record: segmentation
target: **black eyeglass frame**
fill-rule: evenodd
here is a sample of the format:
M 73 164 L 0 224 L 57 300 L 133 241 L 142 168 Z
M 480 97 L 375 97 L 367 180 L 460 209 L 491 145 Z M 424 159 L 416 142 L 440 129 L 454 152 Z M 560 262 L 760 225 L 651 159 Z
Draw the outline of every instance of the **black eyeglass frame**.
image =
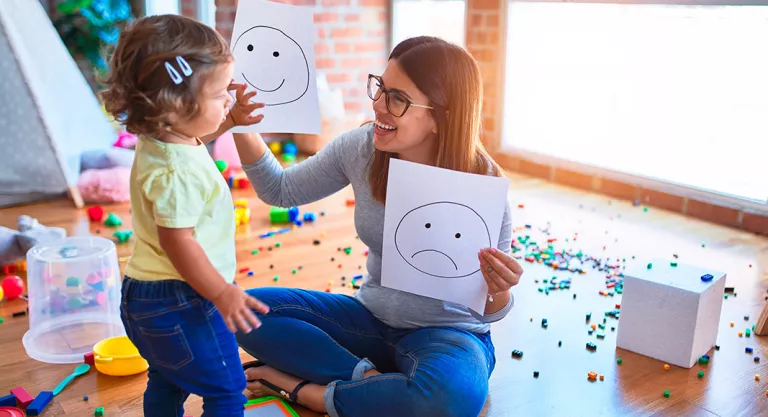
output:
M 370 99 L 374 101 L 378 100 L 381 96 L 381 94 L 385 94 L 385 101 L 388 112 L 395 117 L 402 117 L 410 107 L 418 107 L 428 109 L 433 109 L 435 107 L 413 103 L 410 99 L 395 91 L 391 91 L 385 88 L 383 81 L 380 76 L 369 74 L 367 84 L 367 92 Z M 400 115 L 396 114 L 390 107 L 390 94 L 396 94 L 406 103 L 405 107 Z M 378 94 L 372 95 L 373 93 L 371 88 L 371 84 L 373 80 L 377 81 L 379 85 L 377 89 Z

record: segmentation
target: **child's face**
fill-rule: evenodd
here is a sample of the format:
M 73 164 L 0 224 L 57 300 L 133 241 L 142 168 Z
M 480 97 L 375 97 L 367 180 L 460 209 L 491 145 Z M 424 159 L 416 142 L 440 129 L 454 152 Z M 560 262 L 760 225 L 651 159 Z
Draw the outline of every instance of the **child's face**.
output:
M 189 136 L 198 137 L 208 135 L 217 131 L 221 123 L 225 121 L 230 106 L 232 102 L 232 98 L 227 89 L 231 82 L 234 68 L 234 63 L 220 64 L 209 74 L 201 88 L 198 95 L 199 113 L 193 118 L 184 124 L 184 129 Z

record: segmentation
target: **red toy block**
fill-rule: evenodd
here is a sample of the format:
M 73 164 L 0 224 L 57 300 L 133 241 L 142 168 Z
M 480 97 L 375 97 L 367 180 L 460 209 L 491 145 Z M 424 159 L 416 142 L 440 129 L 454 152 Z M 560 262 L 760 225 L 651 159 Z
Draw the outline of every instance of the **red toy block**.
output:
M 84 363 L 86 363 L 90 365 L 95 366 L 94 360 L 94 356 L 93 352 L 89 352 L 85 354 L 84 355 Z
M 98 222 L 102 221 L 104 214 L 104 209 L 100 206 L 92 206 L 87 209 L 87 212 L 91 221 L 94 222 Z
M 10 275 L 16 273 L 17 269 L 16 265 L 14 264 L 5 264 L 7 265 L 3 265 L 3 274 L 6 275 Z
M 9 392 L 15 396 L 18 403 L 22 408 L 26 408 L 34 399 L 23 387 L 16 387 Z

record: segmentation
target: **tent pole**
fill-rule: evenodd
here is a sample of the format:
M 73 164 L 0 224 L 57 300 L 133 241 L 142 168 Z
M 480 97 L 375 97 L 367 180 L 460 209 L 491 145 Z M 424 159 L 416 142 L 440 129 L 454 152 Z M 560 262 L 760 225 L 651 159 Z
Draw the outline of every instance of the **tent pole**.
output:
M 84 207 L 84 202 L 77 186 L 72 186 L 68 188 L 69 192 L 69 196 L 73 201 L 76 207 L 76 208 L 81 209 Z

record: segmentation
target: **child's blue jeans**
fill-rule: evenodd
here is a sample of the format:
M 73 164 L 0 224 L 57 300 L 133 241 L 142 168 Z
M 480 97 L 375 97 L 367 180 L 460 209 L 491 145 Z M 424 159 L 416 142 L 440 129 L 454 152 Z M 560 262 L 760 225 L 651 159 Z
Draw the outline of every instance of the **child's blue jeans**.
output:
M 191 392 L 203 398 L 203 417 L 235 417 L 243 415 L 246 398 L 243 394 L 246 382 L 235 337 L 227 328 L 220 314 L 211 302 L 202 297 L 185 282 L 176 280 L 150 281 L 140 281 L 125 276 L 122 286 L 121 316 L 127 335 L 149 364 L 149 378 L 144 396 L 144 417 L 183 417 L 183 404 Z
M 259 360 L 284 372 L 327 386 L 325 393 L 326 411 L 332 417 L 476 417 L 482 411 L 488 392 L 489 378 L 495 366 L 494 349 L 489 332 L 478 334 L 447 327 L 430 327 L 406 330 L 392 328 L 379 320 L 356 299 L 345 295 L 289 288 L 265 287 L 246 291 L 269 306 L 270 312 L 259 316 L 263 326 L 247 334 L 237 333 L 238 342 L 243 349 Z M 383 374 L 364 378 L 364 373 L 374 367 Z M 281 387 L 291 393 L 295 386 Z M 302 391 L 297 396 L 301 399 Z

